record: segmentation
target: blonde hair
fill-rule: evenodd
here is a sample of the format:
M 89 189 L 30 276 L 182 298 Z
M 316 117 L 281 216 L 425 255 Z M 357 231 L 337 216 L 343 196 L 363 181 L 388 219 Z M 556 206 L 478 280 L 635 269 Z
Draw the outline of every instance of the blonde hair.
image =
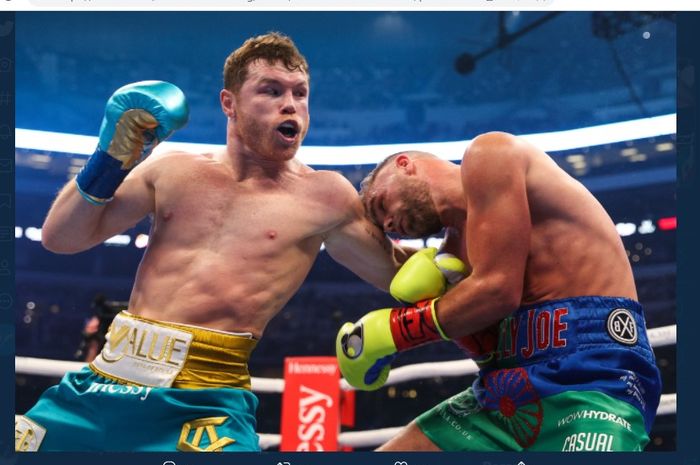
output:
M 360 196 L 364 201 L 364 197 L 371 188 L 377 176 L 386 166 L 391 164 L 398 156 L 405 154 L 414 159 L 419 158 L 436 158 L 436 156 L 427 152 L 417 151 L 402 151 L 390 155 L 379 163 L 360 183 Z
M 371 188 L 377 175 L 382 169 L 393 161 L 397 157 L 402 154 L 408 152 L 399 152 L 389 156 L 379 163 L 360 183 L 360 190 L 359 195 L 363 202 L 365 201 L 365 197 Z

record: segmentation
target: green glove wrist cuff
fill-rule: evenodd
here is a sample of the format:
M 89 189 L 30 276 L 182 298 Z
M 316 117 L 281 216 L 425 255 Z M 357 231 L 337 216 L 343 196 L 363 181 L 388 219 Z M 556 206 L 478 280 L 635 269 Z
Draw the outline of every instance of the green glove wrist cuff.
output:
M 450 338 L 446 335 L 441 326 L 438 320 L 436 310 L 436 305 L 438 301 L 440 297 L 436 298 L 431 301 L 432 313 L 433 322 L 435 326 L 443 340 L 450 340 Z

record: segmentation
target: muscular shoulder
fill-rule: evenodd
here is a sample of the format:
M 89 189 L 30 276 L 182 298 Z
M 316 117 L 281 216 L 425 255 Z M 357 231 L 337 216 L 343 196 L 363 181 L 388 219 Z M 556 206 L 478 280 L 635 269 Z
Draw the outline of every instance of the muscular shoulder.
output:
M 330 203 L 336 207 L 348 206 L 356 201 L 359 202 L 358 193 L 348 179 L 338 172 L 326 170 L 311 171 L 307 176 L 310 183 L 310 189 L 322 200 Z
M 522 185 L 529 169 L 530 161 L 537 149 L 522 139 L 507 133 L 499 132 L 491 132 L 478 136 L 473 140 L 464 157 L 461 167 L 462 184 L 466 195 L 471 198 L 475 195 L 488 194 L 515 188 Z
M 174 161 L 186 162 L 200 160 L 211 160 L 211 154 L 197 154 L 181 151 L 169 151 L 165 152 L 161 152 L 155 153 L 148 157 L 144 162 L 145 163 L 159 164 Z
M 501 156 L 514 152 L 517 147 L 522 144 L 522 140 L 511 134 L 503 132 L 488 132 L 475 137 L 470 144 L 468 149 L 465 154 L 464 162 L 475 158 Z
M 364 209 L 358 193 L 350 181 L 341 174 L 337 172 L 325 170 L 319 170 L 306 174 L 308 185 L 306 192 L 314 206 L 314 210 L 322 219 L 327 228 L 334 228 L 340 225 L 347 224 L 364 218 Z
M 166 152 L 160 152 L 154 153 L 141 162 L 134 171 L 139 171 L 151 178 L 159 177 L 171 173 L 183 170 L 191 170 L 193 164 L 199 163 L 212 159 L 205 154 L 195 154 L 187 152 L 177 151 L 170 151 Z
M 524 168 L 527 164 L 527 160 L 531 155 L 534 147 L 522 139 L 508 133 L 502 132 L 491 132 L 482 134 L 473 139 L 469 147 L 465 153 L 462 163 L 463 173 L 467 170 L 483 170 L 489 167 L 493 167 L 498 170 L 519 167 Z

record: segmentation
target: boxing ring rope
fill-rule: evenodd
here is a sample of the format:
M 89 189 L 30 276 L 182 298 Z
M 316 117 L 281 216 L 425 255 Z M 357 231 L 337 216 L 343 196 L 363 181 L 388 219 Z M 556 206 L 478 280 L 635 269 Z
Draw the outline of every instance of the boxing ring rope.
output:
M 479 368 L 471 359 L 442 362 L 429 362 L 393 368 L 385 385 L 391 385 L 418 379 L 437 377 L 452 377 L 476 374 Z M 68 371 L 76 371 L 85 367 L 87 363 L 15 356 L 15 373 L 60 377 Z M 381 429 L 352 432 L 341 432 L 339 436 L 339 444 L 352 447 L 370 447 L 382 444 L 397 434 L 401 427 L 390 427 Z M 677 341 L 677 325 L 671 325 L 647 330 L 648 337 L 652 347 L 675 345 Z M 251 377 L 253 392 L 280 393 L 284 391 L 284 379 Z M 676 393 L 662 395 L 656 415 L 676 414 Z M 281 438 L 279 434 L 259 434 L 261 449 L 279 446 Z M 341 378 L 340 387 L 344 390 L 354 390 L 345 380 Z

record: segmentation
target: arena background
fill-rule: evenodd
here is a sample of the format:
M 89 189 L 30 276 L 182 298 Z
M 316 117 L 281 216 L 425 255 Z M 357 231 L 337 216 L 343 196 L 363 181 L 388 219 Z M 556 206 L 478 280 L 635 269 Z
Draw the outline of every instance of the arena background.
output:
M 249 36 L 276 29 L 291 36 L 308 59 L 311 70 L 311 126 L 305 146 L 322 146 L 459 141 L 493 129 L 526 134 L 581 128 L 676 113 L 675 15 L 666 13 L 406 13 L 18 13 L 16 17 L 16 128 L 89 135 L 97 134 L 105 102 L 114 89 L 130 81 L 163 78 L 183 88 L 191 105 L 191 123 L 172 138 L 176 141 L 220 144 L 225 142 L 225 120 L 217 104 L 224 58 Z M 84 324 L 96 311 L 93 304 L 98 295 L 117 302 L 127 300 L 142 250 L 138 237 L 148 233 L 148 219 L 126 233 L 126 238 L 74 256 L 56 256 L 41 248 L 39 227 L 57 191 L 87 159 L 83 154 L 18 148 L 16 152 L 16 355 L 72 360 L 80 343 Z M 556 161 L 591 189 L 616 222 L 630 257 L 649 328 L 675 324 L 676 292 L 676 138 L 674 134 L 594 146 L 581 145 L 566 151 L 550 153 Z M 359 280 L 322 252 L 301 290 L 270 324 L 250 363 L 253 377 L 281 377 L 285 355 L 332 355 L 335 334 L 342 322 L 354 320 L 369 310 L 393 304 L 392 298 Z M 467 387 L 472 378 L 433 378 L 357 394 L 356 431 L 403 424 L 436 402 Z M 16 412 L 24 412 L 55 379 L 17 374 Z M 412 351 L 399 358 L 397 364 L 459 359 L 462 354 L 448 342 Z M 658 416 L 648 450 L 676 450 L 676 415 Z M 259 432 L 279 432 L 280 395 L 260 394 Z M 676 393 L 675 346 L 655 350 L 663 375 L 663 393 Z M 338 169 L 356 185 L 374 165 L 347 165 L 328 160 L 325 169 Z

